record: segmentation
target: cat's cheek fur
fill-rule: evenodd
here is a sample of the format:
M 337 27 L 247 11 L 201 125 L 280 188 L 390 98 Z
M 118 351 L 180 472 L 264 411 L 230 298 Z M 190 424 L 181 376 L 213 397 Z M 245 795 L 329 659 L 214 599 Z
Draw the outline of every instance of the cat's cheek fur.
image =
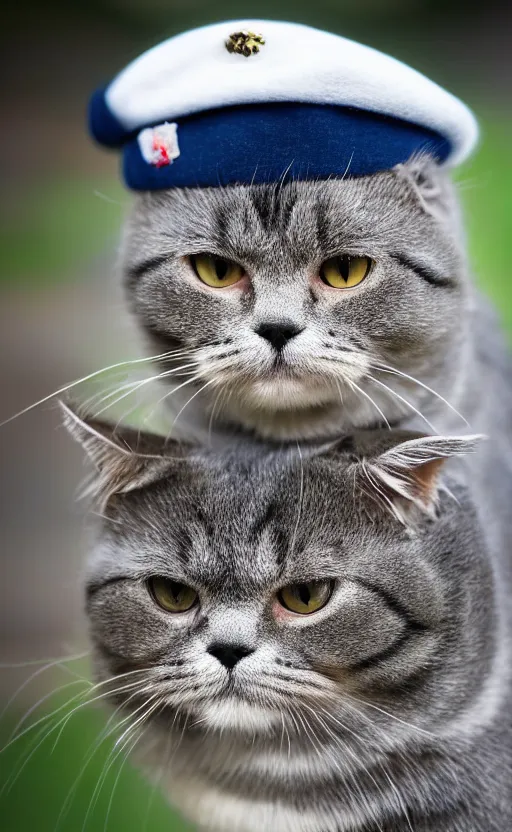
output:
M 166 400 L 176 414 L 184 407 L 199 431 L 238 425 L 272 439 L 324 437 L 389 421 L 395 424 L 419 411 L 426 412 L 434 406 L 435 391 L 458 406 L 452 395 L 463 369 L 465 318 L 469 287 L 455 202 L 448 177 L 427 159 L 415 160 L 396 171 L 342 181 L 288 183 L 276 190 L 262 186 L 170 191 L 139 196 L 126 228 L 122 258 L 130 302 L 140 328 L 148 334 L 152 350 L 183 349 L 200 377 Z M 249 276 L 247 291 L 205 292 L 192 283 L 182 255 L 199 251 L 213 251 L 244 266 Z M 336 291 L 318 283 L 322 261 L 343 252 L 372 257 L 376 264 L 358 288 Z M 255 334 L 259 324 L 291 324 L 302 332 L 288 342 L 277 364 L 267 342 Z M 168 374 L 165 382 L 175 390 L 182 377 Z M 376 364 L 389 365 L 375 382 Z M 199 346 L 208 350 L 203 355 L 194 352 Z M 232 341 L 229 350 L 217 345 Z M 401 377 L 395 369 L 416 379 Z M 192 397 L 208 381 L 202 393 Z
M 114 656 L 127 662 L 158 661 L 169 649 L 171 642 L 174 650 L 178 648 L 180 640 L 185 635 L 186 621 L 158 609 L 150 596 L 147 586 L 142 581 L 120 580 L 101 587 L 89 597 L 87 608 L 88 615 L 91 622 L 91 634 L 99 650 L 104 649 Z
M 341 580 L 326 605 L 316 613 L 301 615 L 276 610 L 274 614 L 280 628 L 281 639 L 291 649 L 298 645 L 316 672 L 339 681 L 348 679 L 352 666 L 361 664 L 391 649 L 405 637 L 407 626 L 405 620 L 391 610 L 372 593 L 350 582 Z M 340 631 L 345 634 L 341 642 L 337 642 L 336 635 Z
M 167 347 L 183 350 L 194 346 L 216 342 L 222 337 L 222 331 L 229 335 L 239 316 L 238 309 L 239 295 L 222 292 L 216 295 L 213 291 L 203 290 L 192 281 L 181 275 L 174 275 L 172 273 L 158 276 L 153 274 L 142 279 L 133 291 L 131 303 L 134 314 L 142 321 L 148 338 L 160 352 Z M 201 326 L 197 328 L 196 317 L 200 318 Z M 188 363 L 182 360 L 179 364 Z

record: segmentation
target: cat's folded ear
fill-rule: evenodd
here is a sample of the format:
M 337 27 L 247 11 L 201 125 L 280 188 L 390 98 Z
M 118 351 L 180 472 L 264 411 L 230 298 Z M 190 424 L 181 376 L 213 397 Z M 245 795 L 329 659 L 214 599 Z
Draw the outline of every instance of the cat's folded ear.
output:
M 453 437 L 416 435 L 412 438 L 406 438 L 398 433 L 394 444 L 374 454 L 365 455 L 357 460 L 359 483 L 363 490 L 372 497 L 384 508 L 388 509 L 405 525 L 413 525 L 419 513 L 434 516 L 439 497 L 439 476 L 444 463 L 451 458 L 466 455 L 473 452 L 485 437 L 480 435 Z
M 147 485 L 165 476 L 175 460 L 182 460 L 190 449 L 183 445 L 154 434 L 142 432 L 135 429 L 101 420 L 88 415 L 77 405 L 60 401 L 65 426 L 76 441 L 83 447 L 95 470 L 86 493 L 103 506 L 115 494 L 124 493 Z
M 433 157 L 425 153 L 413 155 L 407 162 L 398 165 L 393 169 L 396 176 L 407 188 L 409 192 L 419 203 L 425 212 L 442 221 L 449 217 L 453 218 L 453 213 L 456 209 L 456 203 L 453 185 L 446 172 Z

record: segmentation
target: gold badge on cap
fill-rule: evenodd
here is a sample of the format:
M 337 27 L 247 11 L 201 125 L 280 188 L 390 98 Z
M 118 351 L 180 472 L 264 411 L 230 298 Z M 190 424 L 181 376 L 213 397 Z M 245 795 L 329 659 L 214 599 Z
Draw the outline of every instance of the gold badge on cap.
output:
M 231 34 L 225 44 L 228 52 L 242 55 L 248 57 L 259 52 L 261 46 L 265 44 L 265 40 L 261 35 L 246 31 L 236 32 Z

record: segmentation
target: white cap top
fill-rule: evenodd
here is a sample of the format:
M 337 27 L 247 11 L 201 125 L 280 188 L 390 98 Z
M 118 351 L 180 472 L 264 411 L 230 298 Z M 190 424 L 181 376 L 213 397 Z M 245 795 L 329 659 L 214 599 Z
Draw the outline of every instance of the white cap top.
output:
M 128 132 L 159 121 L 171 121 L 192 113 L 239 104 L 283 102 L 305 102 L 358 108 L 401 119 L 435 131 L 448 140 L 453 148 L 446 162 L 452 167 L 465 160 L 474 148 L 478 137 L 478 126 L 472 113 L 461 101 L 421 74 L 398 60 L 365 46 L 337 35 L 294 23 L 259 20 L 226 21 L 190 31 L 169 39 L 148 51 L 128 65 L 111 83 L 105 93 L 105 102 L 114 117 Z M 252 32 L 262 36 L 264 42 L 257 53 L 248 57 L 227 51 L 226 44 L 231 34 L 240 31 Z

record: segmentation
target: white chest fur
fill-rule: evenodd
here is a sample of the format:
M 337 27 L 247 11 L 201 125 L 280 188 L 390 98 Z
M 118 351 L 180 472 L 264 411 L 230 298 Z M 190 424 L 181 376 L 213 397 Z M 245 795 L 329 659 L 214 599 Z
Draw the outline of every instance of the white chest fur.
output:
M 322 812 L 312 806 L 311 811 L 305 811 L 280 802 L 257 801 L 232 794 L 215 787 L 210 786 L 198 778 L 182 779 L 171 779 L 166 783 L 168 796 L 173 805 L 202 830 L 206 832 L 271 832 L 342 832 L 358 828 L 363 818 L 345 814 L 341 819 L 334 809 L 332 813 Z

